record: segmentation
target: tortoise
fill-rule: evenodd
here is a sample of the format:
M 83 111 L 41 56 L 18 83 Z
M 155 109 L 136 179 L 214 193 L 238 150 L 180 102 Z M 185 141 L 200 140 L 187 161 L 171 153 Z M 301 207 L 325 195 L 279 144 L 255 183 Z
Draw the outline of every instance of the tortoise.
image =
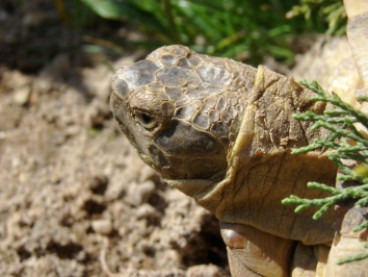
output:
M 337 258 L 355 252 L 364 232 L 352 235 L 352 224 L 364 219 L 354 208 L 330 212 L 318 221 L 312 219 L 312 212 L 294 213 L 293 209 L 282 205 L 281 200 L 293 193 L 306 198 L 324 197 L 323 192 L 308 189 L 305 184 L 309 181 L 316 181 L 335 186 L 337 169 L 324 152 L 312 152 L 299 156 L 290 155 L 291 150 L 311 143 L 314 138 L 327 136 L 324 131 L 311 129 L 311 123 L 298 121 L 291 116 L 295 113 L 310 110 L 321 114 L 326 107 L 324 103 L 311 101 L 312 92 L 302 86 L 292 78 L 281 75 L 261 65 L 256 68 L 230 59 L 206 56 L 195 52 L 184 46 L 174 45 L 157 49 L 142 60 L 118 70 L 113 77 L 110 104 L 112 112 L 120 127 L 145 162 L 159 172 L 167 183 L 195 199 L 197 203 L 212 212 L 220 222 L 221 234 L 227 247 L 231 276 L 368 276 L 368 261 L 364 260 L 340 266 L 336 265 Z M 333 90 L 358 108 L 362 108 L 355 99 L 356 91 L 364 92 L 368 86 L 368 32 L 368 5 L 366 1 L 345 1 L 345 6 L 348 16 L 348 39 L 332 40 L 321 48 L 318 55 L 323 58 L 323 62 L 302 62 L 295 71 L 295 75 L 303 74 L 319 81 L 323 87 Z

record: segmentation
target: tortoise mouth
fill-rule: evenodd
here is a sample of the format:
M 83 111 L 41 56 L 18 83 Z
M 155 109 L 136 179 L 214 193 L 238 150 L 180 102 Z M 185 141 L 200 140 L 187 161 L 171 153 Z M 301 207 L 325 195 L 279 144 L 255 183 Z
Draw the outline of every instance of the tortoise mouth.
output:
M 165 179 L 165 182 L 172 187 L 177 189 L 189 196 L 192 197 L 197 200 L 203 199 L 209 192 L 213 189 L 217 182 L 211 180 L 205 179 Z

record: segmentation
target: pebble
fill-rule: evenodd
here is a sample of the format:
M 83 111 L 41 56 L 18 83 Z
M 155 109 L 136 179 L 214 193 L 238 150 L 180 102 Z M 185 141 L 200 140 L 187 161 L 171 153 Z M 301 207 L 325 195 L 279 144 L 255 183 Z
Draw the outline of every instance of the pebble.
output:
M 197 265 L 189 267 L 188 271 L 187 269 L 186 277 L 194 277 L 198 276 L 209 277 L 217 277 L 224 276 L 224 274 L 219 267 L 216 266 L 212 264 L 208 264 L 206 265 Z
M 150 218 L 154 219 L 159 217 L 159 213 L 157 212 L 155 208 L 150 205 L 146 203 L 145 203 L 140 206 L 139 207 L 136 211 L 137 220 L 138 219 L 150 219 Z
M 148 201 L 148 200 L 153 194 L 155 190 L 155 184 L 151 181 L 146 181 L 144 182 L 139 184 L 135 183 L 130 184 L 128 187 L 126 198 L 126 202 L 134 206 L 138 206 Z
M 89 189 L 94 193 L 97 194 L 104 195 L 105 192 L 108 186 L 109 180 L 107 176 L 103 175 L 94 175 L 90 180 L 88 184 Z
M 91 226 L 92 224 L 92 229 L 97 233 L 104 235 L 106 235 L 112 232 L 112 228 L 113 229 L 111 221 L 107 219 L 99 219 L 101 220 L 96 220 L 92 221 Z
M 23 106 L 27 104 L 30 98 L 31 93 L 31 89 L 29 86 L 25 86 L 25 87 L 18 89 L 14 95 L 14 99 L 13 97 L 15 103 L 20 106 Z

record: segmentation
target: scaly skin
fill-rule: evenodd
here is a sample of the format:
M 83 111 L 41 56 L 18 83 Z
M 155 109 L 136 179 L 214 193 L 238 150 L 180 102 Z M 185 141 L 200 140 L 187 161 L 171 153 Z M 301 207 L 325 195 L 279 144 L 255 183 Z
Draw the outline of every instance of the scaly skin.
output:
M 168 183 L 194 198 L 201 205 L 214 213 L 221 223 L 222 235 L 227 246 L 232 276 L 326 276 L 326 268 L 336 276 L 343 272 L 327 259 L 329 248 L 334 237 L 334 220 L 332 211 L 317 222 L 311 219 L 311 211 L 296 215 L 292 208 L 281 206 L 281 200 L 291 194 L 306 198 L 317 198 L 325 196 L 322 192 L 306 189 L 306 182 L 314 181 L 335 185 L 336 169 L 323 153 L 312 153 L 302 156 L 291 156 L 291 149 L 309 144 L 316 137 L 324 137 L 323 131 L 313 131 L 308 123 L 296 121 L 292 117 L 293 113 L 311 110 L 317 113 L 324 112 L 324 105 L 310 101 L 312 93 L 301 87 L 292 79 L 273 72 L 262 66 L 257 69 L 231 60 L 200 55 L 183 46 L 160 47 L 144 60 L 117 71 L 113 81 L 113 92 L 111 96 L 111 108 L 117 121 L 144 161 L 157 170 Z M 317 77 L 329 88 L 343 88 L 337 93 L 353 95 L 362 83 L 355 69 L 352 57 L 348 53 L 340 62 L 345 63 L 350 70 L 345 71 L 337 66 L 323 67 L 323 74 Z M 350 272 L 361 272 L 361 268 L 350 267 Z M 337 249 L 333 254 L 331 260 L 342 253 Z M 338 54 L 334 59 L 334 64 L 340 64 Z M 309 72 L 315 72 L 316 68 L 308 67 Z
M 143 61 L 138 62 L 131 67 L 120 69 L 115 76 L 114 81 L 115 93 L 112 97 L 112 106 L 118 120 L 131 141 L 136 147 L 145 161 L 159 171 L 166 178 L 174 179 L 213 178 L 224 174 L 226 167 L 226 155 L 229 150 L 229 146 L 236 136 L 243 115 L 246 92 L 251 89 L 256 72 L 254 68 L 229 60 L 204 56 L 193 53 L 185 47 L 175 46 L 156 50 Z M 120 103 L 117 99 L 122 99 L 124 103 Z
M 305 183 L 310 180 L 333 184 L 337 170 L 324 155 L 313 153 L 300 157 L 290 155 L 290 149 L 308 144 L 315 136 L 324 136 L 320 132 L 312 131 L 308 123 L 302 123 L 292 118 L 293 113 L 308 110 L 322 112 L 325 106 L 310 101 L 311 92 L 301 87 L 292 79 L 273 72 L 260 65 L 258 69 L 226 59 L 216 58 L 198 54 L 183 46 L 161 47 L 144 60 L 118 71 L 114 77 L 111 104 L 114 115 L 121 127 L 144 160 L 161 173 L 168 183 L 196 199 L 198 203 L 214 213 L 222 223 L 223 237 L 228 246 L 241 256 L 260 257 L 249 263 L 247 258 L 246 267 L 265 276 L 288 276 L 288 265 L 295 240 L 310 245 L 329 244 L 334 236 L 333 219 L 330 214 L 320 222 L 312 221 L 310 213 L 295 215 L 292 209 L 283 207 L 280 203 L 282 199 L 293 193 L 306 197 L 322 197 L 320 192 L 306 189 Z M 237 250 L 242 245 L 255 245 L 247 250 Z

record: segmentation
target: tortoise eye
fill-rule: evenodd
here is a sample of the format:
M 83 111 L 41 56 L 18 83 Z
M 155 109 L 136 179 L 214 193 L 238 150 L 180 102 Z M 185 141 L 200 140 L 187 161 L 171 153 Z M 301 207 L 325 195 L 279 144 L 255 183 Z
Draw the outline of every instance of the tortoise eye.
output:
M 134 116 L 137 122 L 143 127 L 148 130 L 150 130 L 154 128 L 158 125 L 158 123 L 155 116 L 149 114 L 146 112 L 138 111 L 136 112 L 135 112 Z

